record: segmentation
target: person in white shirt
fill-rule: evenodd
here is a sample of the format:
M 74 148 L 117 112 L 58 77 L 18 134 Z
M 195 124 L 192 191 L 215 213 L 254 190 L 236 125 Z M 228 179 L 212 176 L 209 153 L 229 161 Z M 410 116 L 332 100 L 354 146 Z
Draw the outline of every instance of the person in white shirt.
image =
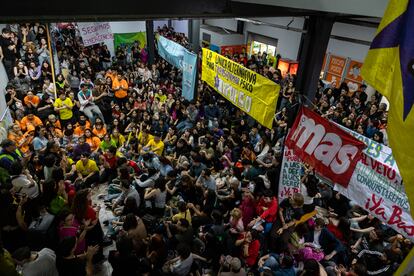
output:
M 45 276 L 59 276 L 56 266 L 56 255 L 54 251 L 48 248 L 44 248 L 38 252 L 31 252 L 29 247 L 23 247 L 18 249 L 14 252 L 13 257 L 15 261 L 21 269 L 21 274 L 25 276 L 36 276 L 40 275 Z

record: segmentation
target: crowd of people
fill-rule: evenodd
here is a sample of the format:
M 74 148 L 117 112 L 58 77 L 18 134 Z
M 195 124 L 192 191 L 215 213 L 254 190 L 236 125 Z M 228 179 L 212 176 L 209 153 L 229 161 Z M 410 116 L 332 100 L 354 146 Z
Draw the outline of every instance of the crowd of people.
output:
M 295 88 L 295 76 L 282 76 L 280 71 L 267 64 L 265 56 L 240 53 L 226 56 L 282 85 L 272 129 L 266 129 L 199 80 L 196 99 L 189 101 L 180 96 L 181 73 L 158 56 L 151 65 L 145 47 L 136 43 L 126 52 L 120 47 L 113 58 L 105 45 L 84 46 L 76 28 L 61 29 L 54 37 L 61 70 L 52 83 L 44 26 L 38 24 L 23 24 L 14 28 L 2 29 L 0 56 L 10 81 L 6 89 L 6 100 L 14 121 L 1 145 L 0 160 L 0 275 L 95 275 L 106 258 L 112 266 L 112 275 L 349 275 L 392 275 L 412 246 L 411 242 L 320 180 L 311 167 L 303 164 L 301 191 L 278 203 L 277 195 L 284 136 L 295 117 L 301 99 Z M 376 94 L 368 99 L 363 87 L 352 93 L 344 83 L 338 88 L 320 81 L 313 108 L 324 117 L 354 130 L 381 143 L 386 143 L 387 108 Z M 158 33 L 187 47 L 188 39 L 165 25 Z M 112 219 L 101 221 L 99 214 L 103 208 L 113 213 Z M 115 242 L 117 248 L 104 255 L 102 250 Z M 102 186 L 105 194 L 95 195 Z

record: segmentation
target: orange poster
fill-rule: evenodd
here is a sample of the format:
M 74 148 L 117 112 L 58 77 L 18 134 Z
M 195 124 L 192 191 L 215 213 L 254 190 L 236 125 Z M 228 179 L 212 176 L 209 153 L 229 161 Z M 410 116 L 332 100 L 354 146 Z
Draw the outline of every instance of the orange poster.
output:
M 332 84 L 332 87 L 340 88 L 339 87 L 341 83 L 341 77 L 337 75 L 332 74 L 328 72 L 326 75 L 325 80 Z
M 345 78 L 358 83 L 362 83 L 362 78 L 360 74 L 360 71 L 363 64 L 362 63 L 357 61 L 351 60 L 349 64 L 349 68 L 345 77 Z
M 343 74 L 345 68 L 346 62 L 346 58 L 341 57 L 332 55 L 331 54 L 330 58 L 327 72 L 338 76 L 341 78 Z

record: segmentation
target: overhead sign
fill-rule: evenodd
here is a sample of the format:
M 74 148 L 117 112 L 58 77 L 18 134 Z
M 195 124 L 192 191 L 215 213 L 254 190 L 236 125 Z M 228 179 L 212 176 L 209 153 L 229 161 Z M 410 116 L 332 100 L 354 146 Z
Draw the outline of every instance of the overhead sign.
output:
M 106 41 L 107 40 L 112 40 L 113 36 L 109 22 L 87 22 L 85 23 L 77 23 L 83 42 L 84 46 L 88 46 L 101 43 Z
M 323 118 L 316 113 L 302 106 L 289 134 L 287 135 L 285 143 L 299 158 L 310 165 L 319 173 L 330 180 L 343 186 L 347 187 L 355 168 L 356 164 L 359 160 L 365 144 L 352 136 L 334 124 Z
M 279 93 L 280 86 L 267 78 L 253 71 L 246 68 L 238 63 L 231 60 L 206 48 L 203 48 L 202 67 L 202 79 L 224 97 L 237 107 L 251 116 L 264 126 L 270 129 L 272 125 Z
M 186 99 L 191 101 L 194 97 L 194 93 L 196 85 L 197 56 L 197 55 L 191 52 L 181 45 L 162 36 L 158 36 L 158 52 L 161 57 L 174 66 L 179 69 L 183 71 L 182 90 L 182 96 Z

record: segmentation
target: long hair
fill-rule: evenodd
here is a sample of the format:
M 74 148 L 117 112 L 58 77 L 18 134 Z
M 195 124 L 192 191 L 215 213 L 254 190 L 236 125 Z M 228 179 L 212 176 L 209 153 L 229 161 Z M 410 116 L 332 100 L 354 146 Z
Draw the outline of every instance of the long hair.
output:
M 80 222 L 84 219 L 87 211 L 88 201 L 87 197 L 89 193 L 89 189 L 83 189 L 79 191 L 78 191 L 75 196 L 73 201 L 72 210 L 73 214 L 74 214 L 76 219 Z

